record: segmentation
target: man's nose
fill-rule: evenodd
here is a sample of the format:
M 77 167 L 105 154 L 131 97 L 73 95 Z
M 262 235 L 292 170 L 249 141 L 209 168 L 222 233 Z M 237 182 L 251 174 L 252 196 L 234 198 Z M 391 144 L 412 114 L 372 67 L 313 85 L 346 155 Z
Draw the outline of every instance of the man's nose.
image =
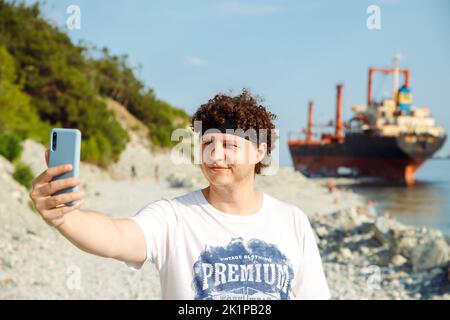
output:
M 218 141 L 219 142 L 214 142 L 213 148 L 211 151 L 211 160 L 215 162 L 225 160 L 225 149 L 223 146 L 222 142 Z

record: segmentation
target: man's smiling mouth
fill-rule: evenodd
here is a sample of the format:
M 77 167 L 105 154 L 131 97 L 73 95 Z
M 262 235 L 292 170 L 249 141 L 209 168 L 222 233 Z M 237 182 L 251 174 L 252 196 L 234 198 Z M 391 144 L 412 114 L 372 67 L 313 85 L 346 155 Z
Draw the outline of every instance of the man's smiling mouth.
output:
M 211 169 L 209 170 L 216 171 L 224 171 L 230 168 L 226 166 L 211 166 L 207 168 Z

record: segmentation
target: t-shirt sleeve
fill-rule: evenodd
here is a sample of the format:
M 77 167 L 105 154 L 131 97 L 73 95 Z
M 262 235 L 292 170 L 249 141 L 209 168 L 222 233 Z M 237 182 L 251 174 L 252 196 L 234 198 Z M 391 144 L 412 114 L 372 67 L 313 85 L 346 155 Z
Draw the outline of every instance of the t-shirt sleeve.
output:
M 133 270 L 139 270 L 148 261 L 154 263 L 157 269 L 160 270 L 164 267 L 168 259 L 174 241 L 177 224 L 176 212 L 170 200 L 166 199 L 162 199 L 153 202 L 141 209 L 133 216 L 129 218 L 136 222 L 139 226 L 144 236 L 146 244 L 146 260 L 141 264 L 126 262 L 126 265 Z
M 297 280 L 293 288 L 293 293 L 296 299 L 317 300 L 330 299 L 331 295 L 328 286 L 324 272 L 320 255 L 312 228 L 307 216 L 300 210 L 300 219 L 299 234 L 303 250 L 302 249 L 300 266 L 296 273 Z

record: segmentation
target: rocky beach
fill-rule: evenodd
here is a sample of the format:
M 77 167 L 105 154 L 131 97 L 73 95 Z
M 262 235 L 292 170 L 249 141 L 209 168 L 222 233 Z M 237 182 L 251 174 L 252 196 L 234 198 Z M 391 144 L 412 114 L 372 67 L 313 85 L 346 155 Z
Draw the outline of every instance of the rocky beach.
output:
M 450 299 L 449 250 L 449 239 L 444 237 L 439 230 L 406 226 L 377 210 L 370 201 L 345 188 L 309 179 L 289 168 L 279 167 L 272 175 L 256 176 L 256 189 L 295 205 L 306 213 L 314 229 L 333 299 Z M 27 190 L 13 179 L 14 165 L 0 155 L 0 278 L 0 299 L 160 299 L 160 285 L 157 271 L 152 264 L 147 264 L 138 272 L 130 270 L 124 263 L 87 254 L 78 249 L 42 220 L 31 204 Z M 121 124 L 130 133 L 130 140 L 119 161 L 105 169 L 82 162 L 80 169 L 81 186 L 86 193 L 86 200 L 82 208 L 100 212 L 112 217 L 130 217 L 150 202 L 165 197 L 174 197 L 207 186 L 199 167 L 191 164 L 175 164 L 169 151 L 154 150 L 146 138 L 146 129 L 120 105 L 110 101 L 108 105 L 115 113 Z M 23 144 L 22 161 L 29 165 L 35 176 L 46 169 L 44 158 L 45 146 L 27 139 Z M 133 165 L 135 176 L 130 170 Z
M 450 299 L 449 260 L 449 240 L 438 230 L 405 226 L 388 216 L 378 212 L 367 200 L 345 189 L 330 189 L 290 169 L 280 167 L 275 175 L 256 177 L 257 189 L 285 201 L 295 204 L 307 214 L 313 226 L 333 299 Z M 0 299 L 160 299 L 160 286 L 157 270 L 149 263 L 139 272 L 129 270 L 123 263 L 90 255 L 79 250 L 41 220 L 30 204 L 27 190 L 12 178 L 13 165 L 4 158 L 0 157 L 0 271 Z M 137 134 L 132 134 L 130 143 L 118 162 L 105 170 L 82 162 L 80 177 L 87 195 L 84 208 L 104 213 L 113 217 L 125 217 L 134 215 L 138 210 L 150 202 L 163 197 L 172 197 L 207 186 L 199 168 L 193 165 L 173 165 L 169 153 L 152 151 Z M 28 139 L 24 144 L 23 161 L 29 164 L 36 175 L 45 169 L 44 146 Z M 135 165 L 136 177 L 130 175 L 130 165 Z M 155 166 L 159 171 L 159 182 L 155 178 Z

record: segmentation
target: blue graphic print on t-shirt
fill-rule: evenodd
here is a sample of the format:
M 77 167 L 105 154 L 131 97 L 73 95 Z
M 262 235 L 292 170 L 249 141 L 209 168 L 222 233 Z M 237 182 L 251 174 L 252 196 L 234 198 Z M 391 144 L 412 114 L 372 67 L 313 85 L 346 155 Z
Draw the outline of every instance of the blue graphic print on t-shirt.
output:
M 293 269 L 287 257 L 274 244 L 270 244 L 258 239 L 251 239 L 245 244 L 242 238 L 235 238 L 225 247 L 207 247 L 200 255 L 193 267 L 194 277 L 193 284 L 195 292 L 195 299 L 239 300 L 284 300 L 289 299 L 289 294 L 291 290 L 291 283 L 294 276 Z

